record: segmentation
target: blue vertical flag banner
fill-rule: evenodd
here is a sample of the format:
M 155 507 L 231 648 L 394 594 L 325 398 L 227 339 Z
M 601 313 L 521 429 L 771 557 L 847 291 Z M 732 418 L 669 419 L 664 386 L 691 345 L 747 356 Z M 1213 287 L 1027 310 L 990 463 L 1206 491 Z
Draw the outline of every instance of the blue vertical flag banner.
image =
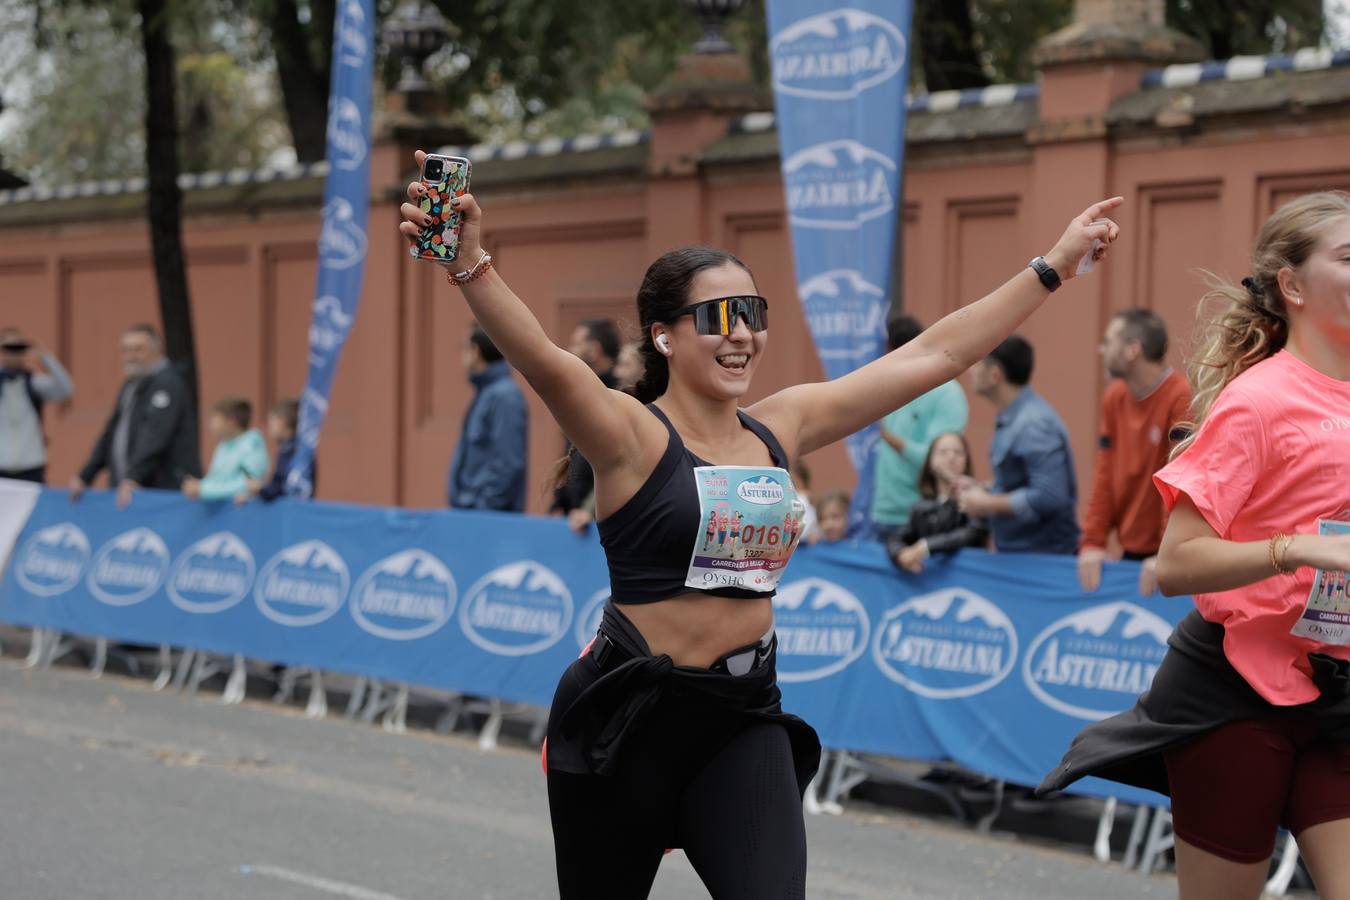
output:
M 374 0 L 339 0 L 334 30 L 331 80 L 328 107 L 326 159 L 328 163 L 319 247 L 319 266 L 309 336 L 307 381 L 301 396 L 296 450 L 287 475 L 287 494 L 309 497 L 313 488 L 308 475 L 316 451 L 338 361 L 355 317 L 362 287 L 367 249 L 367 217 L 369 201 L 369 160 L 374 42 Z
M 778 133 L 800 300 L 827 377 L 839 377 L 883 355 L 900 194 L 905 124 L 912 0 L 854 0 L 845 7 L 829 0 L 769 0 L 767 7 Z M 880 431 L 875 424 L 848 439 L 849 454 L 860 476 L 851 517 L 855 528 L 865 525 L 870 513 L 872 449 Z

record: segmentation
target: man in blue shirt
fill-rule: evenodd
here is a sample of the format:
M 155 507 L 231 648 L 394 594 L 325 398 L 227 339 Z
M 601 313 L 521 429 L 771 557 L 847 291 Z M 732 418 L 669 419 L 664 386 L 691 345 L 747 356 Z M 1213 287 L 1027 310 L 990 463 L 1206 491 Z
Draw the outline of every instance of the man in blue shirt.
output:
M 1045 400 L 1028 387 L 1035 359 L 1031 344 L 1017 334 L 1002 342 L 987 358 L 971 369 L 974 391 L 995 405 L 999 411 L 991 447 L 991 464 L 995 476 L 992 491 L 968 479 L 958 492 L 961 510 L 974 517 L 989 517 L 996 548 L 1002 552 L 1076 553 L 1080 534 L 1075 515 L 1077 499 L 1076 478 L 1068 432 L 1061 418 Z
M 459 441 L 452 460 L 448 482 L 448 500 L 451 508 L 524 511 L 526 490 L 527 411 L 523 394 L 513 378 L 509 365 L 484 331 L 475 324 L 465 344 L 462 359 L 476 393 L 466 413 Z

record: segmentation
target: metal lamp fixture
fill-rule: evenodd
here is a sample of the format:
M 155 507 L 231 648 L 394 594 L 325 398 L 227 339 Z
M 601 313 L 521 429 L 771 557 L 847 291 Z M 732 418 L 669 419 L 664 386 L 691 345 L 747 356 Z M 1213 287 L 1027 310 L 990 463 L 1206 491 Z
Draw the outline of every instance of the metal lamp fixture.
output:
M 401 77 L 394 90 L 402 92 L 428 91 L 432 88 L 422 72 L 426 60 L 445 45 L 448 35 L 445 20 L 434 7 L 416 1 L 401 3 L 382 28 L 382 34 L 387 45 L 401 63 Z
M 700 54 L 716 54 L 732 52 L 733 48 L 723 36 L 722 31 L 726 19 L 740 9 L 745 0 L 682 0 L 685 6 L 699 15 L 703 23 L 703 34 L 694 48 L 694 52 Z

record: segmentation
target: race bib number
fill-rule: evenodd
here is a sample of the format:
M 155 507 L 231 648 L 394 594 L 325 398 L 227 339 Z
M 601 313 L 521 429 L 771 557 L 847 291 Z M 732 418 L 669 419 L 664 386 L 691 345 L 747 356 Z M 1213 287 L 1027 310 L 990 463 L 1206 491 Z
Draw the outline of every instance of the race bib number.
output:
M 1330 644 L 1350 644 L 1350 575 L 1341 571 L 1326 571 L 1318 569 L 1301 617 L 1291 630 L 1292 634 Z M 1319 520 L 1319 535 L 1338 535 L 1350 533 L 1350 522 L 1327 520 Z
M 693 469 L 702 513 L 685 585 L 700 590 L 731 587 L 763 592 L 775 591 L 785 566 L 803 532 L 802 521 L 806 507 L 797 496 L 787 471 L 774 467 L 732 466 L 706 466 Z

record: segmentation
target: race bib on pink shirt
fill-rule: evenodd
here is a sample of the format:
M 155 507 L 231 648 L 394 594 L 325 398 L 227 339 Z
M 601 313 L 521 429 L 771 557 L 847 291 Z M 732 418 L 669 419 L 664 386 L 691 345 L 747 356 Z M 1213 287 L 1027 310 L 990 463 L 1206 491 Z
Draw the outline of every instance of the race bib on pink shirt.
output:
M 760 592 L 775 591 L 783 570 L 801 535 L 805 506 L 797 496 L 787 471 L 776 467 L 732 466 L 703 466 L 693 469 L 702 513 L 685 586 L 703 590 L 731 587 Z
M 1292 634 L 1330 644 L 1342 645 L 1350 644 L 1350 574 L 1340 571 L 1326 571 L 1318 569 L 1303 613 L 1291 630 Z M 1317 532 L 1321 535 L 1341 535 L 1350 533 L 1350 522 L 1319 519 Z

